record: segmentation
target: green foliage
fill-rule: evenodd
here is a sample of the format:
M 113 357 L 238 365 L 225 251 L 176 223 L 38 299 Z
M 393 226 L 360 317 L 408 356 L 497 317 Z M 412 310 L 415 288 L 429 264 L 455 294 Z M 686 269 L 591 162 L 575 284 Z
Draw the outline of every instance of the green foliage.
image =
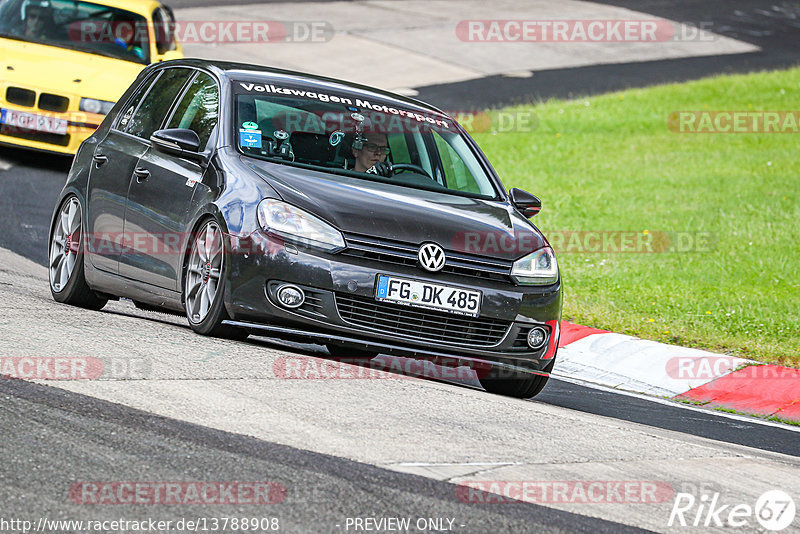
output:
M 532 106 L 505 109 L 502 114 L 534 112 L 539 119 L 535 130 L 526 132 L 486 132 L 473 135 L 492 162 L 507 187 L 521 187 L 541 197 L 544 209 L 533 221 L 548 235 L 562 238 L 559 259 L 565 286 L 565 320 L 674 344 L 724 352 L 765 362 L 797 366 L 800 361 L 800 238 L 796 233 L 800 228 L 800 134 L 682 134 L 669 130 L 667 121 L 671 112 L 692 110 L 779 111 L 800 109 L 800 68 L 787 71 L 716 77 L 695 82 L 655 87 L 568 101 L 549 101 Z M 654 253 L 579 252 L 562 239 L 568 231 L 586 232 L 621 231 L 669 238 L 672 249 Z M 674 250 L 681 238 L 689 251 Z

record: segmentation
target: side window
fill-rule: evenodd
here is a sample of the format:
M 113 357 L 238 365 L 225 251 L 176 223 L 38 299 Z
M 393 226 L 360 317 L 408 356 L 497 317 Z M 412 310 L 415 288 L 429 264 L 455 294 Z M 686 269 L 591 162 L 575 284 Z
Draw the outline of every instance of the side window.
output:
M 387 139 L 391 152 L 391 161 L 394 163 L 412 163 L 411 159 L 404 135 L 405 134 L 387 134 Z
M 142 138 L 147 139 L 159 128 L 178 94 L 192 72 L 191 70 L 180 68 L 172 68 L 165 70 L 146 95 L 129 121 L 125 132 Z
M 481 194 L 482 192 L 469 168 L 465 164 L 454 148 L 443 138 L 437 133 L 433 131 L 433 135 L 443 167 L 447 188 L 473 193 Z
M 158 55 L 164 55 L 166 52 L 176 50 L 176 45 L 174 36 L 175 28 L 175 21 L 170 8 L 160 7 L 153 12 L 153 23 L 156 39 L 156 44 Z
M 116 124 L 114 128 L 124 131 L 134 114 L 141 101 L 160 74 L 161 73 L 155 73 L 146 80 L 130 98 L 124 110 L 119 113 Z
M 186 128 L 195 131 L 198 135 L 201 142 L 200 146 L 205 147 L 218 120 L 219 92 L 216 83 L 212 77 L 207 74 L 200 72 L 190 85 L 179 104 L 169 123 L 168 128 Z

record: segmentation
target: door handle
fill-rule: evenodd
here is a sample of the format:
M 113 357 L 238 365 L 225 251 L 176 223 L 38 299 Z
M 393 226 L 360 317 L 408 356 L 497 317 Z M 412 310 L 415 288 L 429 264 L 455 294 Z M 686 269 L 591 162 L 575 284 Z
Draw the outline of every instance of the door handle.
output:
M 134 172 L 134 174 L 137 178 L 137 182 L 140 183 L 148 179 L 150 175 L 150 171 L 144 168 L 136 168 Z
M 93 156 L 93 160 L 96 165 L 97 168 L 101 167 L 101 166 L 107 162 L 109 158 L 106 156 L 102 154 L 94 154 Z

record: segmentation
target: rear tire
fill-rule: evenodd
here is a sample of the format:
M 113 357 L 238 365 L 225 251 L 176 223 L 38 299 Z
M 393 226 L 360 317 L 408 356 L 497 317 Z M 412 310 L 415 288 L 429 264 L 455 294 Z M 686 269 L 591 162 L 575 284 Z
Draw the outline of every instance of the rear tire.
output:
M 85 278 L 84 267 L 85 252 L 84 229 L 82 222 L 82 208 L 77 197 L 73 195 L 65 199 L 51 225 L 50 238 L 50 246 L 48 258 L 49 282 L 52 297 L 58 302 L 94 310 L 99 310 L 104 307 L 108 300 L 94 292 L 88 285 Z
M 539 394 L 543 390 L 550 377 L 524 373 L 519 373 L 509 376 L 509 371 L 503 369 L 498 367 L 493 367 L 485 377 L 479 377 L 479 381 L 487 392 L 516 398 L 527 399 L 531 398 Z M 555 357 L 542 371 L 548 373 L 552 371 L 555 361 Z
M 226 264 L 226 252 L 220 227 L 214 219 L 208 219 L 201 224 L 193 239 L 184 274 L 183 295 L 184 306 L 190 327 L 198 334 L 237 340 L 245 340 L 249 334 L 247 330 L 222 324 L 222 322 L 229 319 L 224 304 L 224 295 Z

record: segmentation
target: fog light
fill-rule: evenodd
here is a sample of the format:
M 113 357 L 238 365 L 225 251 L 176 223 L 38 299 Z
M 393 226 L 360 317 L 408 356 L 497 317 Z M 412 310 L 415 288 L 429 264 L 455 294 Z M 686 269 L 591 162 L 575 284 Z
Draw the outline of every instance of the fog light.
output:
M 292 285 L 282 285 L 277 292 L 277 298 L 281 305 L 291 309 L 299 307 L 304 303 L 305 297 L 304 292 L 299 287 Z
M 537 326 L 533 328 L 528 332 L 527 339 L 528 346 L 532 349 L 538 349 L 544 346 L 547 340 L 547 332 L 545 328 Z

